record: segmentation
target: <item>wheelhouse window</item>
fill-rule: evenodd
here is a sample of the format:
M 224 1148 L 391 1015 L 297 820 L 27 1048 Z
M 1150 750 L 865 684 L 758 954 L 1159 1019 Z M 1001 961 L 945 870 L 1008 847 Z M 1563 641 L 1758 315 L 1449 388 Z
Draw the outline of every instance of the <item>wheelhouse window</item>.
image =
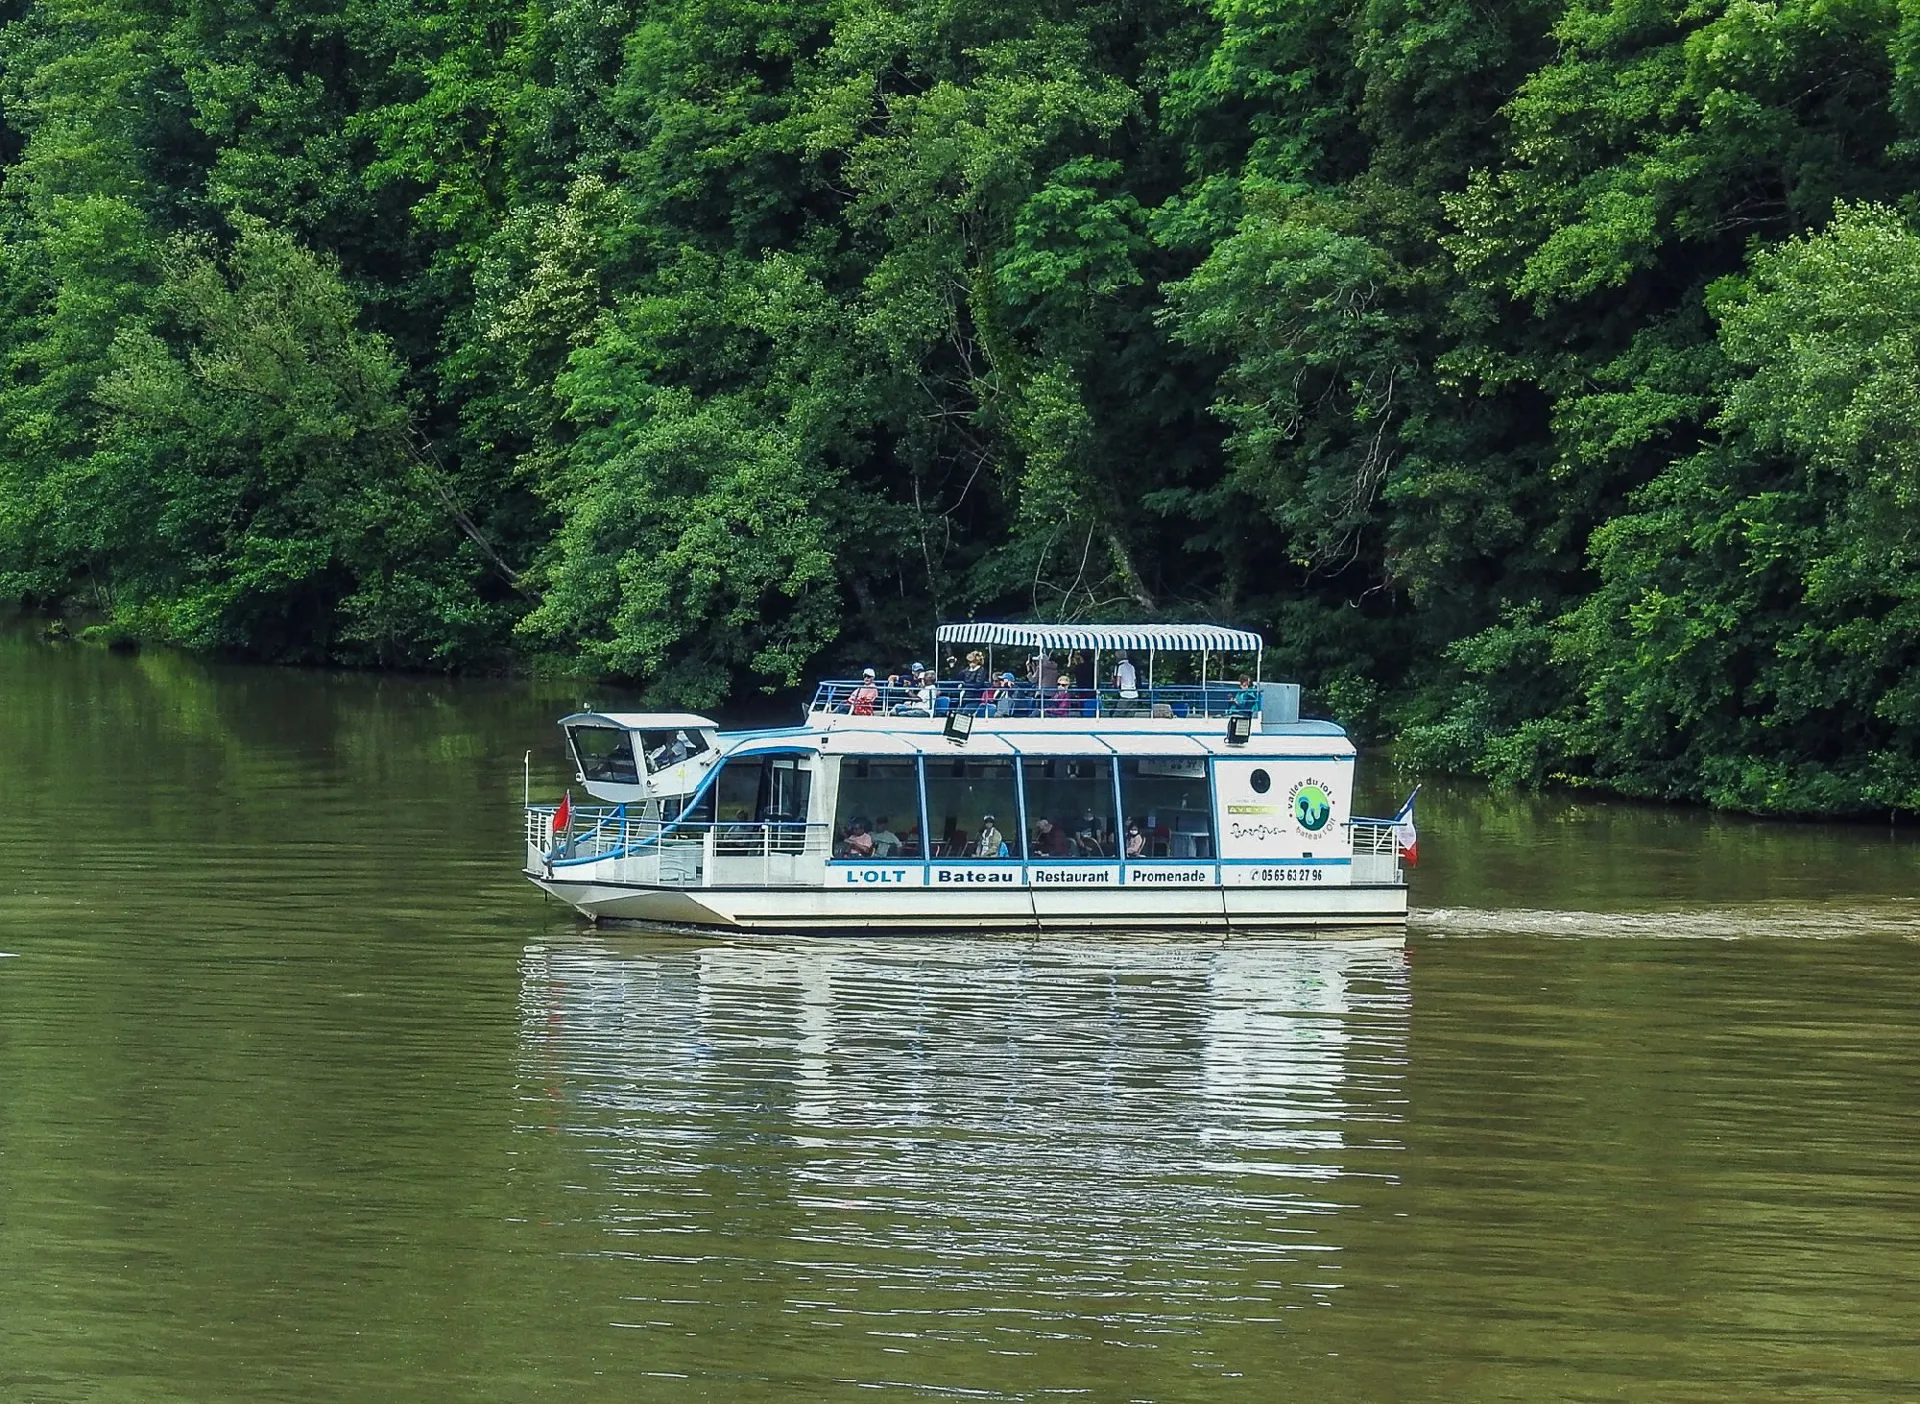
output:
M 1130 860 L 1181 859 L 1212 859 L 1216 854 L 1212 818 L 1213 807 L 1208 767 L 1204 757 L 1140 757 L 1121 760 L 1121 801 L 1125 816 L 1121 840 L 1122 853 Z
M 630 733 L 620 727 L 577 726 L 567 729 L 582 780 L 622 784 L 637 784 L 639 780 Z
M 992 860 L 1022 858 L 1024 849 L 1017 802 L 1014 762 L 1009 759 L 972 760 L 929 756 L 925 762 L 926 801 L 931 843 L 929 857 Z
M 918 766 L 914 758 L 846 756 L 841 763 L 833 833 L 834 855 L 839 858 L 880 860 L 921 856 Z
M 1113 760 L 1093 757 L 1030 757 L 1021 762 L 1027 826 L 1028 852 L 1034 860 L 1111 858 L 1118 855 L 1120 830 L 1115 812 Z
M 644 757 L 649 774 L 665 769 L 706 752 L 709 748 L 705 733 L 697 729 L 650 729 L 639 732 L 641 753 Z

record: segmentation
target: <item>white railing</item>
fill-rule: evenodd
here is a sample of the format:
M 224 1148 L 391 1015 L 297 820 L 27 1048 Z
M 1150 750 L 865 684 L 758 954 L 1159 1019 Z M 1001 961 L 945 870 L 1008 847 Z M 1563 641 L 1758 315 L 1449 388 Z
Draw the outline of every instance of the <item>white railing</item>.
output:
M 832 849 L 831 826 L 824 824 L 737 821 L 715 824 L 633 818 L 623 806 L 575 808 L 565 836 L 555 836 L 553 806 L 529 806 L 525 813 L 528 871 L 620 883 L 682 887 L 725 886 L 817 886 L 824 883 L 825 863 Z
M 1355 885 L 1397 885 L 1403 881 L 1399 860 L 1399 849 L 1394 826 L 1390 821 L 1355 819 L 1348 824 L 1352 841 L 1352 856 L 1351 880 Z

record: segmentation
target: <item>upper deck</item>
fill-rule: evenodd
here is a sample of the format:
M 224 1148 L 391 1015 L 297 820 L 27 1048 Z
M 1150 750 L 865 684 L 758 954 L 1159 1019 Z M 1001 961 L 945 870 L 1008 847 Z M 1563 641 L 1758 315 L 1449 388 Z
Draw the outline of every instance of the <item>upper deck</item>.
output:
M 1236 687 L 1227 684 L 1139 686 L 1128 692 L 1116 687 L 1054 689 L 986 687 L 948 679 L 934 684 L 931 712 L 927 708 L 926 689 L 875 682 L 872 698 L 861 699 L 864 680 L 842 679 L 819 682 L 807 709 L 808 725 L 817 725 L 822 717 L 852 717 L 864 722 L 947 716 L 955 712 L 996 719 L 1076 723 L 1148 720 L 1178 722 L 1222 721 L 1235 712 Z M 1268 683 L 1257 685 L 1263 701 L 1254 715 L 1277 724 L 1298 720 L 1299 690 L 1296 684 Z

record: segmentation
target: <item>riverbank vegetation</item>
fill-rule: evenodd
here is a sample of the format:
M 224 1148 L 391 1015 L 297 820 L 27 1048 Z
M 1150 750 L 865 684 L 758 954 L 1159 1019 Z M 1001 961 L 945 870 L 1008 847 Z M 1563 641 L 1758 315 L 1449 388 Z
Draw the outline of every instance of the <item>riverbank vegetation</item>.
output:
M 554 659 L 696 705 L 858 660 L 887 662 L 938 617 L 1207 617 L 1266 629 L 1282 665 L 1350 723 L 1394 732 L 1418 763 L 1768 811 L 1920 810 L 1920 237 L 1920 23 L 1888 0 L 1520 0 L 1501 6 L 1373 0 L 907 0 L 353 0 L 15 0 L 0 40 L 0 595 L 109 618 L 116 631 L 266 659 L 480 669 Z

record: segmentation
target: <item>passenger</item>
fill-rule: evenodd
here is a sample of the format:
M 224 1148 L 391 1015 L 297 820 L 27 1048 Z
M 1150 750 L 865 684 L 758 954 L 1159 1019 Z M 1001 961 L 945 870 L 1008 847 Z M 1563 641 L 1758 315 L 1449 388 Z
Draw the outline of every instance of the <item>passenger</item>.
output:
M 1076 714 L 1091 717 L 1098 716 L 1098 681 L 1092 656 L 1084 652 L 1074 651 L 1062 676 L 1071 676 L 1074 693 L 1074 710 Z
M 1003 717 L 1013 715 L 1018 702 L 1018 690 L 1015 677 L 1011 672 L 1003 672 L 1000 676 L 1000 682 L 994 708 L 994 715 Z
M 896 669 L 888 674 L 881 689 L 878 701 L 878 710 L 885 712 L 889 712 L 905 687 L 900 670 Z
M 761 846 L 763 831 L 760 827 L 751 823 L 746 808 L 737 808 L 733 814 L 731 820 L 718 837 L 716 846 L 720 851 L 736 853 L 757 852 Z
M 1122 654 L 1115 668 L 1114 682 L 1122 700 L 1135 701 L 1139 698 L 1137 675 L 1135 668 L 1128 655 Z
M 1090 811 L 1083 818 L 1074 836 L 1074 844 L 1081 856 L 1095 858 L 1106 856 L 1098 821 Z
M 1030 660 L 1028 673 L 1014 683 L 1013 703 L 1010 715 L 1022 718 L 1039 715 L 1039 693 L 1036 679 L 1037 659 Z
M 1067 717 L 1073 713 L 1073 702 L 1069 677 L 1063 674 L 1059 678 L 1052 694 L 1047 700 L 1046 713 L 1049 717 Z
M 870 837 L 873 857 L 877 859 L 886 859 L 891 858 L 900 851 L 903 845 L 901 838 L 891 830 L 889 818 L 883 815 L 877 819 Z
M 1037 823 L 1033 846 L 1035 856 L 1063 858 L 1068 855 L 1069 849 L 1065 834 L 1047 818 L 1043 817 Z
M 994 858 L 1007 856 L 1007 848 L 1003 837 L 997 827 L 994 814 L 984 814 L 982 818 L 982 825 L 977 842 L 976 855 L 982 858 Z
M 960 673 L 961 693 L 961 705 L 964 710 L 975 712 L 981 710 L 983 698 L 990 684 L 984 652 L 976 650 L 967 654 L 967 667 Z
M 871 666 L 863 670 L 861 684 L 852 692 L 849 703 L 849 712 L 854 715 L 873 715 L 878 707 L 880 694 L 875 682 L 875 671 Z
M 679 763 L 693 754 L 691 742 L 684 730 L 679 730 L 672 738 L 655 749 L 649 756 L 649 769 L 657 771 Z
M 840 857 L 855 860 L 870 858 L 874 855 L 875 843 L 863 820 L 856 819 L 850 822 L 847 835 L 843 843 Z
M 892 708 L 893 715 L 910 716 L 933 716 L 937 693 L 933 671 L 916 662 L 910 666 L 911 677 L 909 681 L 915 685 L 902 702 Z
M 1135 818 L 1128 821 L 1125 845 L 1125 856 L 1130 859 L 1142 858 L 1146 853 L 1146 840 L 1139 820 Z
M 1252 676 L 1244 673 L 1239 676 L 1237 690 L 1233 693 L 1228 706 L 1228 716 L 1254 717 L 1259 713 L 1262 703 L 1262 697 L 1260 691 L 1254 687 Z

